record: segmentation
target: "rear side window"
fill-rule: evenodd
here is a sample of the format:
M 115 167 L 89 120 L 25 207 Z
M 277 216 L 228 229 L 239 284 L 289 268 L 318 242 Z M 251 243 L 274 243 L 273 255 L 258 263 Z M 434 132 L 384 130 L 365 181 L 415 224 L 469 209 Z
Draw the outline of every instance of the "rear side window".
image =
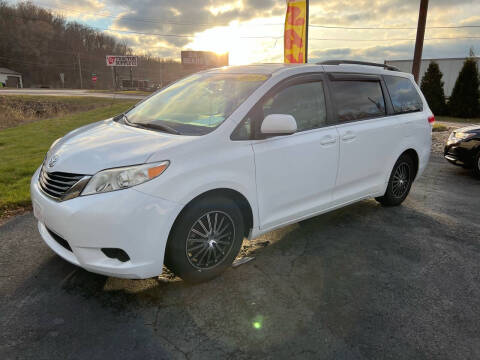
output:
M 406 78 L 395 76 L 385 75 L 384 77 L 387 88 L 393 105 L 394 111 L 396 114 L 423 110 L 423 104 L 421 99 L 417 91 L 410 80 Z
M 370 118 L 378 117 L 386 115 L 386 108 L 380 81 L 352 81 L 348 80 L 346 81 L 332 81 L 331 83 L 334 97 L 337 109 L 338 122 L 346 122 Z

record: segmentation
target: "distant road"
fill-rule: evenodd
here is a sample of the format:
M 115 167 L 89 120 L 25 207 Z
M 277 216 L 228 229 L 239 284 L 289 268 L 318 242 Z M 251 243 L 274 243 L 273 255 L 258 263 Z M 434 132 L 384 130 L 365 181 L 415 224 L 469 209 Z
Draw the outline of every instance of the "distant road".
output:
M 6 88 L 0 90 L 0 95 L 30 95 L 53 96 L 79 96 L 98 97 L 105 98 L 128 99 L 143 99 L 146 95 L 138 95 L 118 94 L 98 92 L 90 92 L 89 90 L 55 89 L 4 89 Z

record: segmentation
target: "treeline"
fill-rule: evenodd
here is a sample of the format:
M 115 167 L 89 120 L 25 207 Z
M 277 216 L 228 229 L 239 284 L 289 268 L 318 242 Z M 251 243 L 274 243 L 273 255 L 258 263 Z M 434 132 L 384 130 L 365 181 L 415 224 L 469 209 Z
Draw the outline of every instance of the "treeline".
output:
M 7 4 L 4 0 L 0 0 L 0 67 L 5 67 L 18 72 L 22 74 L 24 87 L 55 87 L 78 88 L 92 88 L 105 89 L 112 88 L 114 83 L 111 69 L 105 65 L 105 55 L 134 55 L 127 44 L 93 29 L 75 22 L 68 22 L 62 17 L 29 2 L 24 2 L 13 5 Z M 184 74 L 180 63 L 151 56 L 140 56 L 138 67 L 133 69 L 134 77 L 141 80 L 149 80 L 157 84 L 170 82 Z M 117 84 L 123 79 L 130 79 L 130 68 L 117 68 Z M 97 74 L 97 83 L 92 82 L 92 74 Z M 60 74 L 64 74 L 64 84 L 62 84 Z
M 421 82 L 421 89 L 428 103 L 430 108 L 435 115 L 447 115 L 464 118 L 473 118 L 480 117 L 480 79 L 477 61 L 471 50 L 470 57 L 466 59 L 456 81 L 450 98 L 447 100 L 444 93 L 444 83 L 442 80 L 443 75 L 437 63 L 432 60 Z

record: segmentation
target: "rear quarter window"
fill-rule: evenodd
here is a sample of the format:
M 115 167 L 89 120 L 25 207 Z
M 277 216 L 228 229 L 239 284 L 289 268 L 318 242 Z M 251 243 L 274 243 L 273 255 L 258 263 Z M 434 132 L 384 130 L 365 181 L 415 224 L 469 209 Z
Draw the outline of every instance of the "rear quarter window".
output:
M 394 111 L 396 114 L 418 111 L 423 111 L 423 104 L 421 98 L 416 89 L 413 85 L 410 79 L 402 77 L 396 76 L 385 75 L 384 77 L 385 81 L 392 103 Z
M 346 122 L 364 119 L 386 116 L 386 108 L 380 81 L 367 81 L 347 80 L 345 81 L 332 81 L 331 84 L 337 109 L 337 117 L 339 122 Z

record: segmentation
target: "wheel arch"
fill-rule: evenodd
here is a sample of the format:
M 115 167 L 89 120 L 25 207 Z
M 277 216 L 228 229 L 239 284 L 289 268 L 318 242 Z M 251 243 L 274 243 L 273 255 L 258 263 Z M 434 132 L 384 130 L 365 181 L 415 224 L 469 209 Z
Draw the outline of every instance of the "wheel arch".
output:
M 419 156 L 416 150 L 412 148 L 408 148 L 410 149 L 405 150 L 397 159 L 404 155 L 407 155 L 413 160 L 415 168 L 414 179 L 415 179 L 418 173 L 419 167 Z
M 379 192 L 379 194 L 383 194 L 387 188 L 389 179 L 394 166 L 397 161 L 402 155 L 406 154 L 410 156 L 414 162 L 415 168 L 415 175 L 414 180 L 418 174 L 420 167 L 420 161 L 419 154 L 418 150 L 411 146 L 406 146 L 401 148 L 390 160 L 390 163 L 385 168 L 383 186 Z
M 169 238 L 178 220 L 189 206 L 195 202 L 206 197 L 222 197 L 230 199 L 236 203 L 240 210 L 242 214 L 243 218 L 245 222 L 245 232 L 244 236 L 248 237 L 250 232 L 254 225 L 254 216 L 253 209 L 251 205 L 246 196 L 237 190 L 231 188 L 223 187 L 211 189 L 198 194 L 188 201 L 176 217 L 174 222 L 170 230 L 169 234 Z

